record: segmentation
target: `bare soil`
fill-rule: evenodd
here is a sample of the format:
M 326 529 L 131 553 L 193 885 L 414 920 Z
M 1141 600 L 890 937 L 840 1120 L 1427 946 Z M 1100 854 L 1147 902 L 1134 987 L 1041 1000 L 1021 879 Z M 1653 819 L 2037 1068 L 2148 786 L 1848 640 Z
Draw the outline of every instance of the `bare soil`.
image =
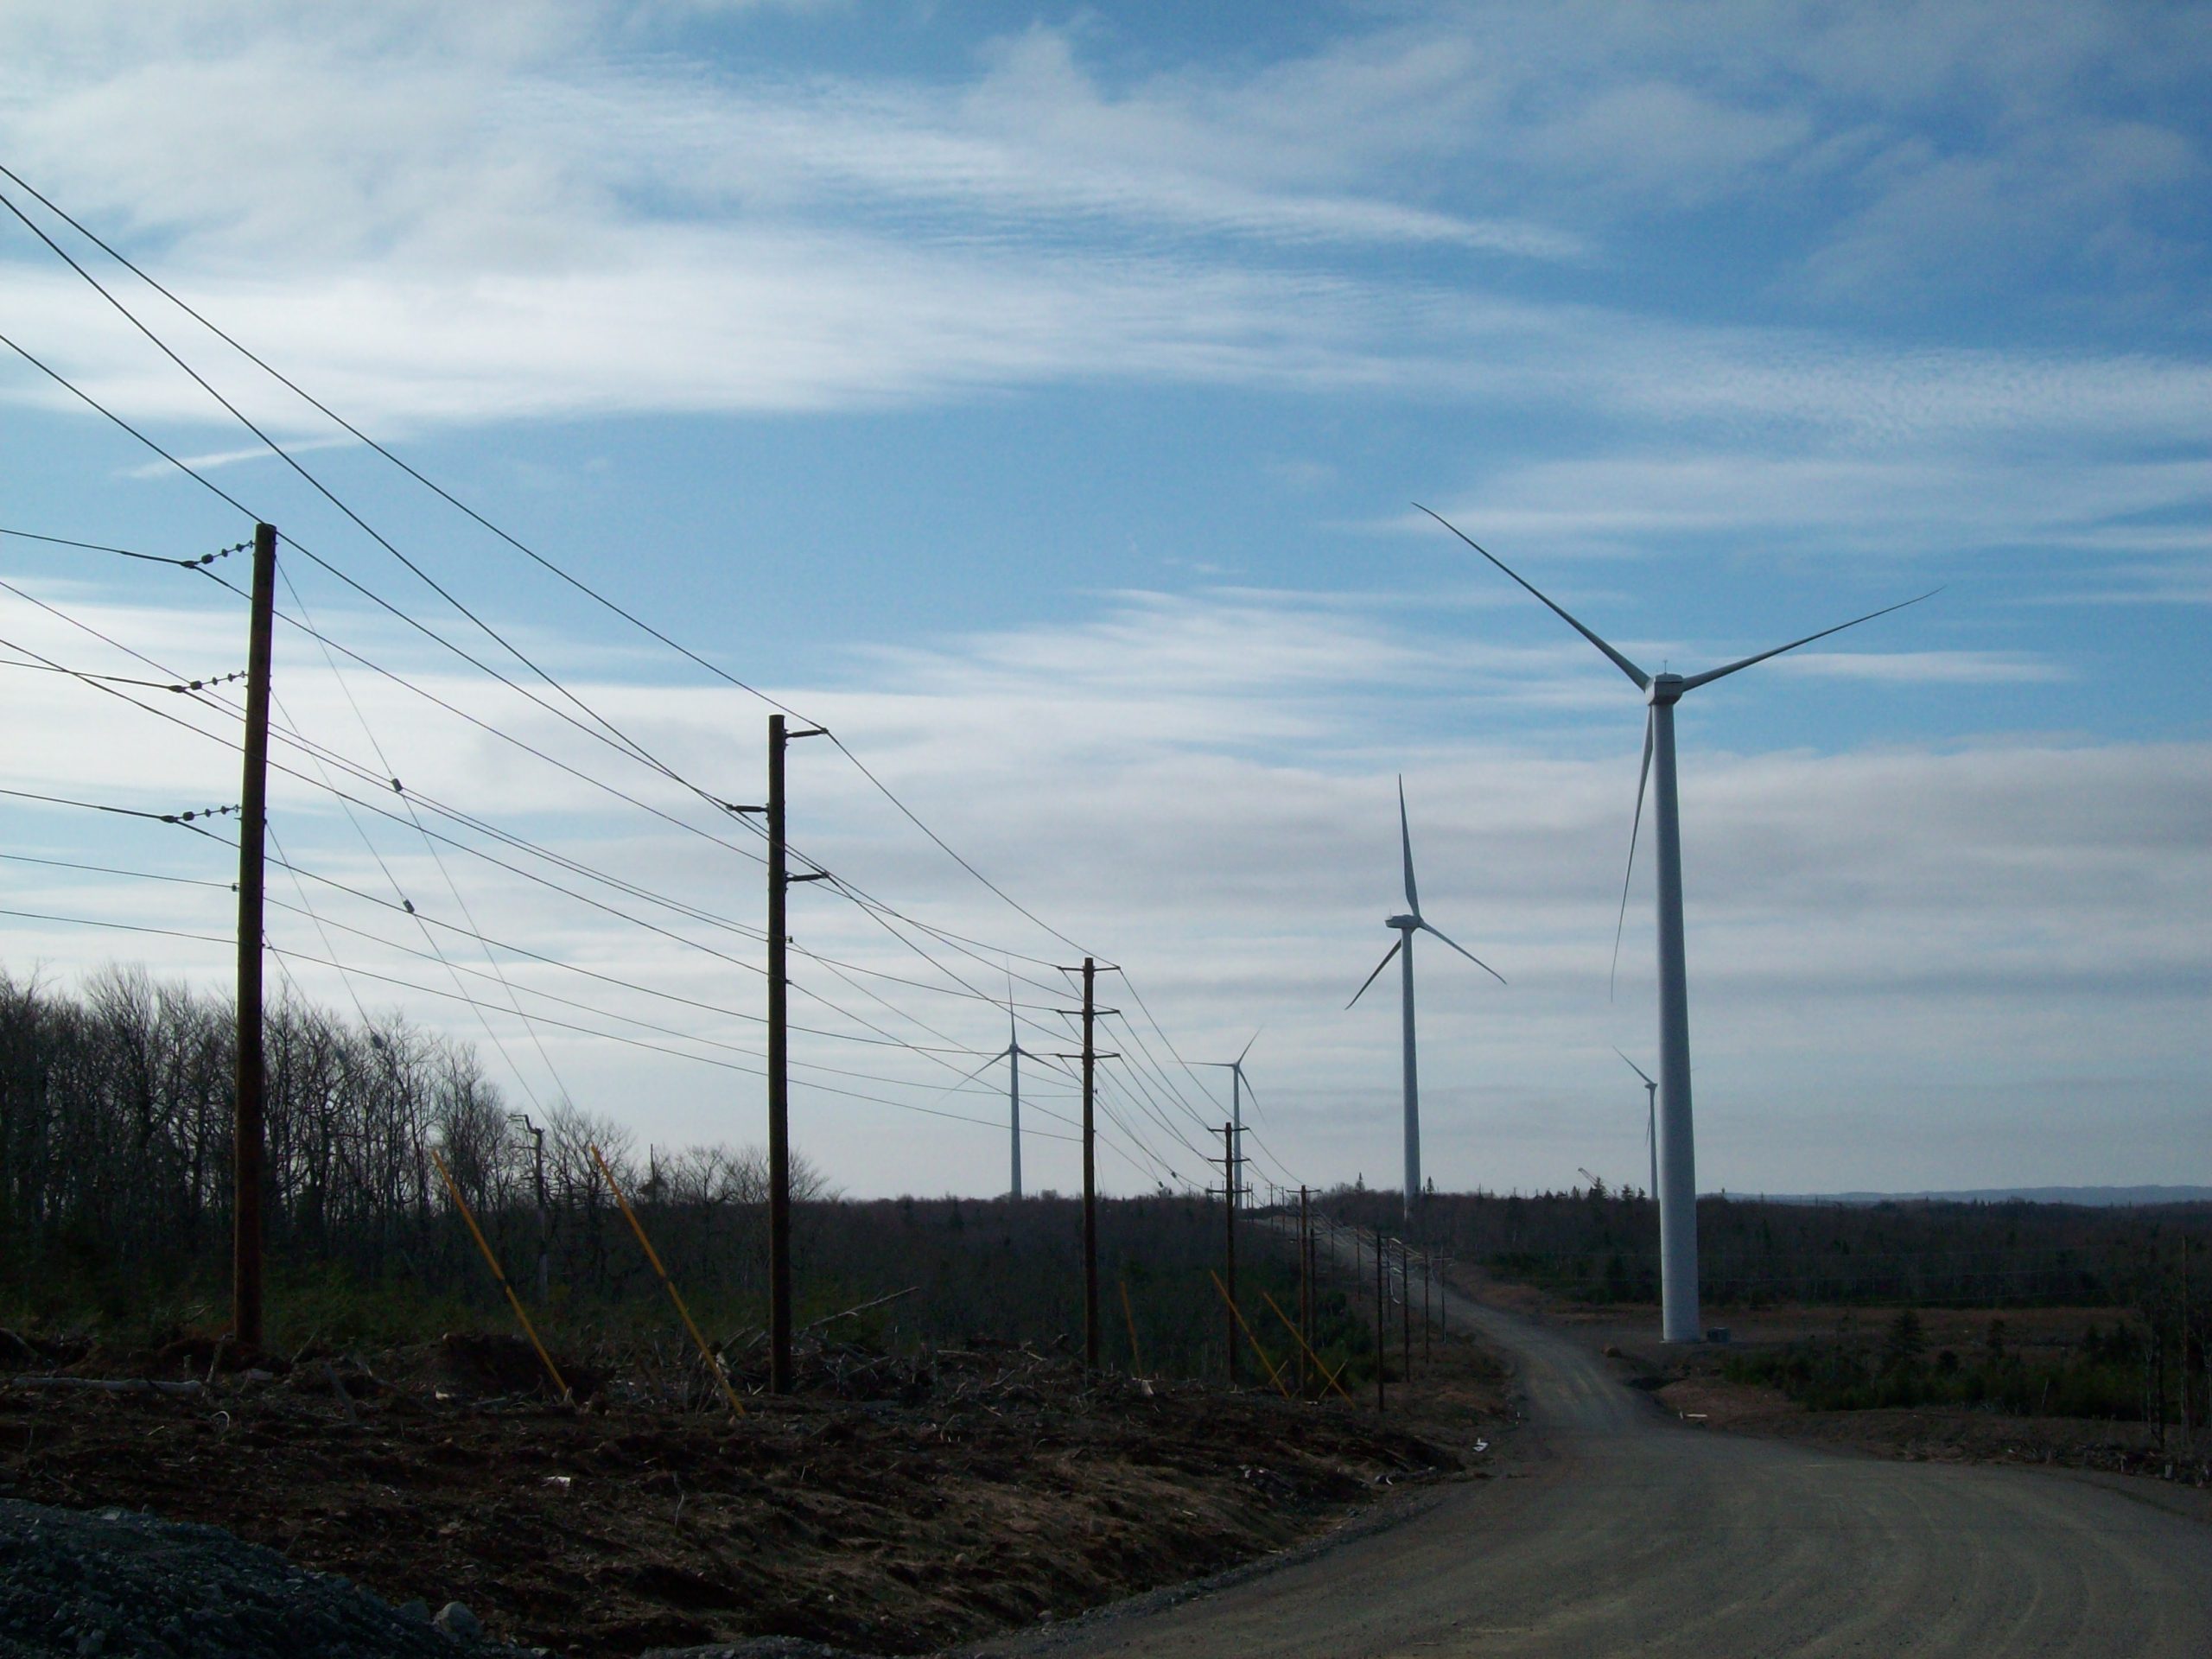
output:
M 79 1356 L 63 1372 L 194 1379 L 198 1391 L 141 1394 L 0 1384 L 0 1497 L 79 1509 L 118 1506 L 223 1528 L 308 1567 L 345 1575 L 393 1602 L 460 1600 L 499 1639 L 581 1656 L 781 1636 L 880 1654 L 925 1652 L 1224 1569 L 1316 1535 L 1395 1485 L 1479 1475 L 1475 1443 L 1510 1421 L 1503 1370 L 1470 1343 L 1445 1344 L 1412 1389 L 1394 1384 L 1389 1414 L 1193 1384 L 1085 1378 L 1078 1366 L 1027 1351 L 938 1353 L 927 1365 L 851 1353 L 817 1365 L 814 1396 L 749 1401 L 747 1416 L 657 1404 L 653 1389 L 571 1362 L 596 1391 L 580 1410 L 534 1395 L 534 1363 L 518 1344 L 477 1340 L 225 1376 L 199 1351 L 152 1357 Z M 873 1399 L 823 1398 L 841 1385 Z

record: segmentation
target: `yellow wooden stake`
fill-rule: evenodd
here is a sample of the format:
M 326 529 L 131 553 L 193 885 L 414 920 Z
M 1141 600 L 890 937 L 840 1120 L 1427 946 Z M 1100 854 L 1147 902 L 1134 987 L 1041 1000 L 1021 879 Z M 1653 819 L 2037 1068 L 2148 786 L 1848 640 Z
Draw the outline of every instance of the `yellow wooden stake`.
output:
M 1133 1373 L 1141 1376 L 1143 1372 L 1134 1314 L 1125 1277 L 1119 1281 L 1120 1296 L 1123 1303 L 1132 1352 Z
M 661 1280 L 707 1365 L 719 1384 L 731 1409 L 740 1416 L 747 1414 L 721 1363 L 705 1341 L 604 1157 L 594 1144 L 588 1148 L 653 1268 Z
M 1265 1291 L 1262 1289 L 1261 1295 L 1293 1337 L 1309 1356 L 1327 1386 L 1335 1388 L 1349 1404 L 1356 1404 L 1337 1380 L 1344 1367 L 1341 1366 L 1332 1374 L 1320 1357 L 1306 1343 L 1295 1325 Z
M 504 1291 L 535 1351 L 565 1402 L 573 1402 L 573 1394 L 535 1331 L 522 1302 L 507 1279 L 444 1160 L 434 1147 L 429 1154 L 500 1287 Z
M 1236 1322 L 1262 1360 L 1275 1386 L 1286 1399 L 1292 1397 L 1290 1389 L 1283 1381 L 1278 1370 L 1236 1305 L 1219 1275 L 1209 1269 L 1210 1276 Z

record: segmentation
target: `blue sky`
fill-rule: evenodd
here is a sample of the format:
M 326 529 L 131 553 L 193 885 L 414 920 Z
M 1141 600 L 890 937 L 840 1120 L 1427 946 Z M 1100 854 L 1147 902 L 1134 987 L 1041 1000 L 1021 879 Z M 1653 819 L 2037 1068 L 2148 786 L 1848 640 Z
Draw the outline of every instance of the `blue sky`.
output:
M 2208 428 L 2206 15 L 2182 6 L 1916 6 L 989 8 L 670 3 L 381 8 L 0 6 L 0 159 L 478 509 L 753 683 L 823 716 L 943 835 L 1057 928 L 1129 963 L 1161 1022 L 1195 1060 L 1268 1027 L 1253 1065 L 1280 1173 L 1321 1181 L 1395 1167 L 1395 1010 L 1340 1006 L 1382 947 L 1395 897 L 1394 775 L 1406 773 L 1427 908 L 1512 986 L 1421 968 L 1427 1164 L 1443 1184 L 1529 1186 L 1640 1168 L 1636 1089 L 1609 1049 L 1650 1047 L 1649 888 L 1638 874 L 1617 993 L 1605 986 L 1640 723 L 1628 686 L 1552 619 L 1411 508 L 1434 505 L 1642 661 L 1705 666 L 1942 584 L 1939 598 L 1705 692 L 1685 706 L 1683 785 L 1702 1184 L 1780 1190 L 2204 1179 L 2207 809 Z M 145 296 L 132 306 L 411 558 L 726 797 L 756 794 L 760 709 L 566 594 Z M 310 547 L 427 618 L 451 613 L 276 464 L 12 221 L 0 251 L 4 331 Z M 385 746 L 472 810 L 757 922 L 754 868 L 493 751 L 403 692 L 336 682 L 297 639 L 279 652 L 300 727 L 352 754 Z M 238 539 L 240 518 L 15 362 L 0 365 L 0 525 L 195 552 Z M 650 1140 L 757 1139 L 752 1082 L 493 1017 L 512 1069 L 466 1007 L 300 964 L 302 986 L 477 1038 L 509 1093 L 569 1091 Z M 18 788 L 232 798 L 221 751 L 49 676 L 18 671 Z M 963 877 L 838 762 L 804 757 L 802 833 L 873 892 L 995 947 L 1066 953 Z M 4 540 L 7 579 L 144 651 L 228 666 L 235 612 L 199 583 Z M 817 1149 L 851 1191 L 994 1190 L 1000 1152 L 988 1131 L 823 1099 Z M 485 932 L 702 1000 L 751 998 L 702 959 L 519 891 L 486 868 L 455 882 Z M 300 595 L 332 632 L 549 747 L 571 734 L 301 565 Z M 440 880 L 420 840 L 279 792 L 301 861 L 374 885 Z M 67 977 L 117 955 L 215 984 L 222 954 L 185 942 L 16 922 L 0 960 Z M 10 865 L 16 907 L 205 928 L 205 893 Z M 111 652 L 4 594 L 10 639 L 109 672 Z M 811 937 L 887 971 L 901 953 L 861 917 L 823 907 Z M 0 810 L 16 850 L 67 857 L 86 825 L 20 804 Z M 204 850 L 102 829 L 109 862 L 206 874 Z M 988 1050 L 995 1015 L 952 999 L 931 1023 Z M 925 1103 L 946 1067 L 906 1056 L 898 1099 Z M 357 967 L 441 974 L 356 938 Z M 747 1042 L 645 998 L 632 1013 Z

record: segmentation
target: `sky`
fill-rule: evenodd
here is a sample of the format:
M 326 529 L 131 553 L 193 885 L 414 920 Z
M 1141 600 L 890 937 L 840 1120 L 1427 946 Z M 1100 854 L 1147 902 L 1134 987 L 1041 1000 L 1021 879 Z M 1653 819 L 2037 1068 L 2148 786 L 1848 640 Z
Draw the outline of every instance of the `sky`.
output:
M 275 660 L 281 760 L 272 810 L 280 988 L 474 1043 L 488 1077 L 524 1110 L 567 1096 L 652 1145 L 763 1138 L 758 836 L 712 804 L 761 798 L 766 695 L 837 734 L 791 747 L 793 842 L 893 917 L 823 882 L 794 891 L 794 1141 L 849 1193 L 1003 1191 L 1007 992 L 1021 1005 L 1028 1185 L 1077 1185 L 1067 962 L 1104 960 L 1108 1190 L 1206 1182 L 1231 1058 L 1249 1040 L 1257 1179 L 1399 1181 L 1395 974 L 1345 1008 L 1402 906 L 1396 789 L 1403 778 L 1424 913 L 1508 982 L 1426 944 L 1418 967 L 1424 1166 L 1441 1189 L 1643 1182 L 1643 1091 L 1614 1051 L 1656 1069 L 1649 866 L 1624 878 L 1642 725 L 1634 688 L 1552 615 L 1416 509 L 1433 507 L 1646 667 L 1694 672 L 1937 588 L 1934 598 L 1693 694 L 1679 721 L 1700 1186 L 1805 1192 L 2212 1180 L 2212 13 L 2140 4 L 982 6 L 738 0 L 521 5 L 0 4 L 1 193 L 297 464 L 281 460 L 13 215 L 0 217 L 1 529 L 195 559 L 279 525 L 282 609 L 376 669 L 282 624 Z M 20 664 L 164 680 L 244 667 L 243 556 L 194 570 L 0 535 L 8 789 L 166 813 L 238 800 L 237 722 L 222 704 Z M 65 986 L 118 963 L 222 991 L 232 854 L 188 829 L 0 795 L 0 966 Z M 743 683 L 667 649 L 398 471 L 71 231 L 31 188 L 498 528 Z

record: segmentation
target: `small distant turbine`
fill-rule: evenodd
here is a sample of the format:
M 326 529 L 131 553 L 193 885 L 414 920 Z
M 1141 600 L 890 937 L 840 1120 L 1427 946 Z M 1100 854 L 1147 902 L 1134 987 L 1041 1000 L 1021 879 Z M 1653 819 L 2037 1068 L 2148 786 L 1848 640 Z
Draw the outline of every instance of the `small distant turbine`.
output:
M 1399 783 L 1406 913 L 1386 918 L 1386 925 L 1399 931 L 1400 937 L 1356 993 L 1346 1008 L 1353 1007 L 1395 956 L 1402 957 L 1402 1083 L 1404 1122 L 1405 1208 L 1410 1217 L 1421 1192 L 1421 1181 L 1413 940 L 1416 932 L 1426 931 L 1504 984 L 1503 977 L 1422 918 L 1419 909 L 1402 775 Z
M 1656 1203 L 1657 1196 L 1657 1166 L 1656 1145 L 1656 1102 L 1657 1084 L 1618 1048 L 1615 1047 L 1613 1052 L 1642 1079 L 1647 1090 L 1647 1148 L 1650 1164 L 1650 1194 Z
M 1236 1134 L 1240 1138 L 1243 1128 L 1242 1112 L 1243 1098 L 1251 1089 L 1243 1072 L 1243 1063 L 1256 1041 L 1259 1032 L 1255 1031 L 1236 1058 L 1231 1061 L 1200 1061 L 1196 1064 L 1230 1070 L 1232 1076 L 1232 1124 Z
M 1252 1091 L 1252 1084 L 1248 1084 L 1243 1074 L 1243 1060 L 1248 1053 L 1252 1053 L 1252 1042 L 1260 1042 L 1255 1030 L 1251 1040 L 1234 1059 L 1201 1059 L 1201 1066 L 1217 1066 L 1230 1075 L 1230 1120 L 1236 1128 L 1236 1133 L 1243 1135 L 1243 1097 Z
M 1698 675 L 1649 674 L 1439 514 L 1419 507 L 1566 622 L 1620 670 L 1643 695 L 1648 711 L 1629 858 L 1630 872 L 1647 782 L 1657 761 L 1654 798 L 1657 868 L 1656 890 L 1661 1073 L 1658 1092 L 1668 1109 L 1657 1116 L 1667 1135 L 1666 1156 L 1659 1160 L 1662 1315 L 1662 1340 L 1672 1343 L 1700 1339 L 1695 1185 L 1674 707 L 1686 693 L 1770 658 L 1930 597 L 1928 593 Z M 1624 924 L 1629 880 L 1624 875 L 1621 914 Z M 1614 960 L 1617 963 L 1621 928 L 1618 924 Z
M 1042 1058 L 1020 1046 L 1015 1023 L 1015 1013 L 1010 1000 L 1008 1006 L 1009 1044 L 946 1088 L 947 1092 L 959 1088 L 1001 1060 L 1009 1063 L 1010 1198 L 1019 1200 L 1023 1197 L 1021 1160 L 1020 1076 L 1020 1059 L 1024 1057 L 1037 1059 Z

